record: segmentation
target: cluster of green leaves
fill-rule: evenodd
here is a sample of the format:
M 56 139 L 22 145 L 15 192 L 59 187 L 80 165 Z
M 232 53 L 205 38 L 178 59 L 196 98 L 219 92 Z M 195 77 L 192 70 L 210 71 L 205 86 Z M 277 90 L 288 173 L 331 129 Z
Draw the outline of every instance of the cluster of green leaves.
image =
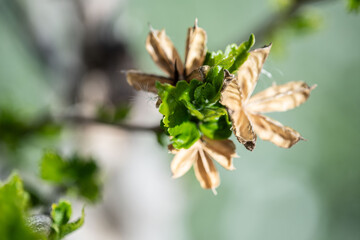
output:
M 0 236 L 2 240 L 57 240 L 61 239 L 66 235 L 76 230 L 81 227 L 84 221 L 84 208 L 82 211 L 82 216 L 76 222 L 69 223 L 72 209 L 70 203 L 66 201 L 60 201 L 59 204 L 53 204 L 52 207 L 51 218 L 44 216 L 45 217 L 33 216 L 36 218 L 29 218 L 29 194 L 24 190 L 22 180 L 17 174 L 12 174 L 4 184 L 0 182 Z M 50 223 L 42 222 L 44 219 L 48 219 Z M 39 226 L 46 226 L 40 229 Z
M 83 158 L 77 155 L 74 155 L 68 158 L 64 158 L 54 151 L 46 151 L 41 159 L 40 170 L 41 178 L 50 182 L 66 190 L 71 193 L 73 193 L 90 201 L 90 202 L 94 202 L 99 199 L 101 190 L 100 189 L 101 183 L 99 173 L 99 169 L 95 161 L 91 158 Z
M 203 65 L 214 66 L 220 66 L 227 70 L 231 73 L 235 73 L 240 66 L 245 62 L 249 54 L 248 52 L 255 42 L 255 35 L 251 34 L 248 41 L 243 42 L 238 46 L 235 44 L 231 44 L 226 47 L 224 53 L 220 50 L 216 52 L 208 52 L 204 61 Z
M 66 201 L 61 201 L 57 204 L 53 204 L 52 207 L 51 215 L 53 223 L 52 222 L 51 228 L 51 232 L 49 236 L 49 240 L 57 240 L 61 239 L 65 236 L 81 227 L 83 225 L 84 221 L 85 214 L 84 212 L 84 208 L 82 209 L 82 213 L 81 217 L 77 220 L 69 223 L 70 218 L 72 214 L 72 207 L 70 202 Z
M 231 125 L 226 108 L 221 105 L 219 101 L 224 79 L 224 71 L 227 70 L 233 74 L 245 61 L 249 55 L 248 51 L 253 45 L 255 40 L 254 35 L 251 35 L 248 41 L 244 42 L 240 45 L 232 44 L 227 47 L 224 52 L 220 51 L 207 53 L 204 65 L 211 67 L 203 81 L 193 79 L 188 82 L 184 80 L 178 81 L 176 85 L 156 83 L 156 87 L 162 102 L 158 111 L 164 115 L 161 125 L 164 130 L 171 138 L 173 146 L 178 149 L 183 148 L 189 148 L 203 135 L 212 139 L 226 139 L 230 137 L 231 133 Z

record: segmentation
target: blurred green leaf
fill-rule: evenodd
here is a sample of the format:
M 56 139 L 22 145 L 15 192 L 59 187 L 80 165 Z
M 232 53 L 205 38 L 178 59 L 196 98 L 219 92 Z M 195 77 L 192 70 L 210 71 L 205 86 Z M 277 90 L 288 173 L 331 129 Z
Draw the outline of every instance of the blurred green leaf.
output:
M 275 10 L 282 12 L 288 10 L 295 2 L 295 0 L 270 0 L 271 5 L 275 8 Z
M 72 207 L 70 202 L 66 201 L 61 201 L 57 204 L 53 204 L 52 207 L 51 215 L 53 222 L 52 227 L 52 231 L 49 238 L 51 240 L 57 240 L 61 239 L 65 236 L 81 227 L 83 225 L 84 221 L 85 214 L 84 211 L 84 207 L 82 210 L 82 215 L 79 219 L 74 222 L 69 223 L 70 218 L 72 214 Z
M 33 120 L 29 119 L 18 112 L 12 109 L 8 108 L 0 108 L 0 142 L 4 143 L 8 148 L 12 150 L 16 150 L 19 146 L 31 137 L 41 137 L 46 138 L 53 137 L 59 134 L 61 127 L 57 124 L 52 121 L 48 115 L 45 115 L 38 119 Z
M 354 12 L 358 13 L 360 8 L 360 0 L 347 0 L 347 2 L 348 8 L 350 12 Z
M 308 34 L 314 33 L 315 31 L 319 30 L 321 26 L 323 21 L 323 17 L 317 10 L 313 8 L 308 7 L 298 11 L 289 17 L 289 19 L 285 22 L 284 22 L 272 31 L 269 34 L 266 38 L 269 42 L 277 42 L 272 47 L 272 53 L 279 56 L 286 54 L 286 45 L 290 42 L 292 38 L 302 36 Z
M 29 203 L 29 195 L 25 192 L 23 188 L 23 184 L 19 176 L 14 173 L 4 184 L 0 182 L 0 238 L 3 240 L 36 240 L 45 239 L 45 236 L 35 232 L 26 224 L 27 210 Z
M 59 225 L 63 225 L 67 223 L 70 219 L 72 212 L 71 204 L 69 202 L 65 201 L 62 201 L 57 204 L 53 204 L 52 207 L 51 217 L 52 217 L 54 224 Z
M 160 145 L 164 147 L 165 146 L 167 145 L 167 141 L 166 140 L 168 139 L 167 136 L 164 131 L 159 131 L 157 132 L 156 133 L 156 137 L 157 141 Z
M 320 25 L 321 25 L 322 19 L 318 12 L 314 10 L 308 9 L 303 11 L 302 11 L 290 18 L 288 22 L 286 23 L 289 28 L 296 34 L 300 34 L 300 35 L 313 32 L 314 31 L 318 29 L 319 29 Z
M 130 105 L 120 105 L 115 107 L 105 106 L 101 106 L 97 109 L 97 113 L 96 116 L 98 120 L 110 123 L 117 123 L 123 121 L 128 115 L 131 109 Z
M 67 164 L 62 157 L 54 152 L 48 151 L 46 152 L 45 152 L 43 156 L 40 164 L 41 168 L 40 167 L 41 175 L 42 179 L 50 181 L 56 183 L 61 183 L 65 181 L 67 177 L 68 173 L 64 171 L 68 168 Z
M 78 195 L 92 202 L 98 200 L 100 196 L 100 190 L 99 169 L 95 161 L 92 159 L 83 158 L 77 155 L 75 155 L 69 158 L 65 159 L 55 152 L 51 151 L 46 151 L 41 159 L 40 172 L 42 179 L 46 180 L 68 190 L 69 192 L 73 192 Z

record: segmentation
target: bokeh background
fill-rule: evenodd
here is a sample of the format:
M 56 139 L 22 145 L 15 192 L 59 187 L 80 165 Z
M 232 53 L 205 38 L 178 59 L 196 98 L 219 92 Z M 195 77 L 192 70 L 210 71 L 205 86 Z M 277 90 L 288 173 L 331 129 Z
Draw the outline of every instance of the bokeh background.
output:
M 152 94 L 134 92 L 127 85 L 122 71 L 132 68 L 151 73 L 160 73 L 146 51 L 144 45 L 149 23 L 156 29 L 164 28 L 183 57 L 187 28 L 193 25 L 195 17 L 199 19 L 199 25 L 208 32 L 208 50 L 224 49 L 227 44 L 245 41 L 252 32 L 256 33 L 258 47 L 273 42 L 274 48 L 264 67 L 269 74 L 262 75 L 257 86 L 257 91 L 277 83 L 299 80 L 318 85 L 307 102 L 295 110 L 270 116 L 300 132 L 306 139 L 290 149 L 280 149 L 270 143 L 258 140 L 255 151 L 249 152 L 238 143 L 237 152 L 240 157 L 233 162 L 237 171 L 229 172 L 219 167 L 222 182 L 215 197 L 212 192 L 201 189 L 192 171 L 180 179 L 172 180 L 169 165 L 172 157 L 165 147 L 160 146 L 152 132 L 129 131 L 107 126 L 66 124 L 60 136 L 50 139 L 39 137 L 27 139 L 26 143 L 11 150 L 0 145 L 0 178 L 5 179 L 14 167 L 30 182 L 38 172 L 38 165 L 43 149 L 56 148 L 65 153 L 74 152 L 94 156 L 101 168 L 104 185 L 102 200 L 98 204 L 88 205 L 85 226 L 66 239 L 138 239 L 181 239 L 304 240 L 355 240 L 360 239 L 360 109 L 360 15 L 346 11 L 346 1 L 304 1 L 291 12 L 299 15 L 299 19 L 287 16 L 285 8 L 291 2 L 262 0 L 244 1 L 185 0 L 179 1 L 153 0 L 60 1 L 48 0 L 0 0 L 0 108 L 13 110 L 24 119 L 31 121 L 49 110 L 56 117 L 65 112 L 76 111 L 91 115 L 96 105 L 130 103 L 131 110 L 126 122 L 136 125 L 156 126 L 161 118 L 155 107 L 156 98 Z M 79 214 L 83 202 L 73 199 L 76 203 L 75 215 Z

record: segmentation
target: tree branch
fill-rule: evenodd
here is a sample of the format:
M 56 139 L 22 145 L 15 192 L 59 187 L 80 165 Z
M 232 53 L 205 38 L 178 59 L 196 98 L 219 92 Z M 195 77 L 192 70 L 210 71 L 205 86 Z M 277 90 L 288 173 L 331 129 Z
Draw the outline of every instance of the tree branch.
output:
M 122 129 L 123 130 L 136 132 L 137 131 L 148 131 L 152 132 L 157 133 L 162 131 L 161 127 L 158 126 L 150 127 L 139 126 L 121 123 L 113 123 L 99 120 L 99 119 L 90 118 L 81 116 L 69 116 L 61 119 L 67 122 L 75 124 L 96 124 L 109 126 Z
M 268 20 L 263 22 L 257 29 L 254 33 L 258 42 L 262 43 L 266 38 L 267 37 L 273 33 L 278 29 L 288 22 L 301 8 L 308 4 L 314 3 L 317 2 L 325 1 L 329 2 L 334 0 L 295 0 L 293 4 L 290 6 L 284 11 L 280 11 L 272 15 Z

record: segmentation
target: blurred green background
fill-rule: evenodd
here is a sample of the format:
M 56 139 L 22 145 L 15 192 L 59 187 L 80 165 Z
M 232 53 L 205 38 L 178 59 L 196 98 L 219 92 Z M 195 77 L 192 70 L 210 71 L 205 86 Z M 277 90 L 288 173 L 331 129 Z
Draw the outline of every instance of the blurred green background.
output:
M 261 75 L 256 91 L 266 88 L 274 82 L 281 84 L 289 81 L 302 80 L 311 85 L 318 85 L 307 102 L 299 108 L 286 113 L 272 114 L 274 118 L 300 132 L 307 140 L 299 143 L 290 149 L 280 149 L 270 143 L 259 140 L 254 151 L 250 152 L 237 143 L 237 151 L 240 158 L 235 160 L 236 171 L 228 172 L 218 167 L 222 180 L 217 196 L 200 188 L 192 172 L 177 181 L 169 180 L 174 187 L 179 188 L 183 196 L 179 201 L 185 206 L 178 222 L 185 226 L 178 231 L 184 231 L 172 239 L 212 239 L 277 240 L 281 239 L 302 240 L 360 240 L 360 142 L 358 138 L 360 118 L 360 15 L 347 12 L 344 1 L 320 1 L 306 4 L 300 11 L 311 11 L 316 29 L 297 31 L 285 25 L 272 35 L 258 40 L 258 46 L 272 42 L 275 48 L 264 67 L 273 77 Z M 79 44 L 79 32 L 70 26 L 79 21 L 72 9 L 71 0 L 64 3 L 49 3 L 44 7 L 42 1 L 17 1 L 23 9 L 31 13 L 28 17 L 32 22 L 25 22 L 9 8 L 9 2 L 0 1 L 0 107 L 14 110 L 24 119 L 34 119 L 46 109 L 56 110 L 65 105 L 71 78 L 76 79 L 68 69 L 83 67 L 74 56 Z M 111 18 L 114 33 L 124 43 L 126 51 L 134 63 L 132 67 L 148 72 L 160 73 L 149 57 L 144 45 L 149 23 L 156 29 L 164 28 L 183 57 L 187 28 L 193 24 L 195 18 L 199 18 L 199 26 L 207 30 L 209 50 L 224 49 L 227 44 L 242 42 L 268 22 L 276 13 L 276 3 L 266 0 L 244 1 L 207 1 L 124 0 L 114 1 Z M 12 153 L 1 146 L 0 165 L 0 179 L 6 178 L 11 165 L 35 172 L 42 150 L 53 142 L 32 139 Z M 32 34 L 39 34 L 46 43 L 52 43 L 44 51 L 52 57 L 46 59 L 46 65 L 32 48 L 33 37 L 26 30 L 29 24 L 40 26 Z M 169 167 L 170 155 L 159 156 L 165 169 Z M 88 1 L 84 5 L 96 5 L 95 1 Z M 119 66 L 118 71 L 128 69 Z M 166 204 L 180 204 L 176 202 Z M 140 224 L 138 231 L 142 231 Z

